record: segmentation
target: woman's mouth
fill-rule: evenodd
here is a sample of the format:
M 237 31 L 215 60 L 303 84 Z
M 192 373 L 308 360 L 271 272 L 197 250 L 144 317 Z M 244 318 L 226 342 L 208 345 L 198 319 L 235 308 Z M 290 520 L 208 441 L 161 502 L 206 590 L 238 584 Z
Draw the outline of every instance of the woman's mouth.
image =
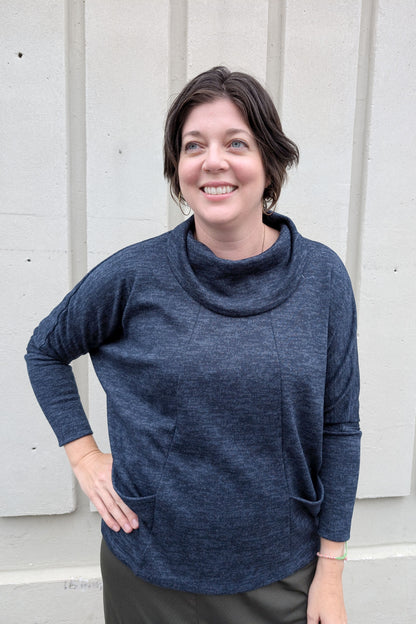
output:
M 225 185 L 223 186 L 206 186 L 202 187 L 202 191 L 207 194 L 212 195 L 218 195 L 227 194 L 232 192 L 238 187 L 229 185 Z

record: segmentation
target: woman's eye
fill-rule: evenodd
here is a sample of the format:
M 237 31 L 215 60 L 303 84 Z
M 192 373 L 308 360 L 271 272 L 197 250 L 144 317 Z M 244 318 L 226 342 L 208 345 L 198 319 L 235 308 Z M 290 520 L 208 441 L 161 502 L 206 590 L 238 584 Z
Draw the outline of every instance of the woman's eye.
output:
M 194 151 L 198 149 L 199 147 L 199 145 L 195 142 L 190 142 L 186 144 L 184 148 L 185 152 Z
M 235 139 L 231 142 L 230 147 L 233 149 L 240 149 L 246 147 L 247 147 L 247 145 L 244 141 L 237 139 Z

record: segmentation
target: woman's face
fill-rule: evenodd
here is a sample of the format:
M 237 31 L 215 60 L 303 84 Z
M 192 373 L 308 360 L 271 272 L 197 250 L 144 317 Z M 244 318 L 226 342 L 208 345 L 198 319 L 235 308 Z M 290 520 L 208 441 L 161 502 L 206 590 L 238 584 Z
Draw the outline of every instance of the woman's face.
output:
M 179 181 L 182 195 L 194 212 L 196 223 L 210 227 L 220 227 L 232 224 L 243 219 L 254 222 L 261 218 L 263 190 L 267 185 L 265 171 L 255 137 L 236 106 L 231 100 L 223 98 L 199 105 L 192 109 L 185 121 L 182 132 L 182 145 L 178 169 Z

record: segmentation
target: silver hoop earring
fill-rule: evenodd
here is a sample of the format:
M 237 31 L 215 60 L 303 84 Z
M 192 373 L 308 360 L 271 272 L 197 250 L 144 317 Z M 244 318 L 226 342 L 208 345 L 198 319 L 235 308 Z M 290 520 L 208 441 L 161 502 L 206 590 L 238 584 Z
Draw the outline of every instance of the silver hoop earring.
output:
M 181 192 L 179 192 L 178 195 L 178 204 L 180 209 L 182 213 L 185 217 L 189 216 L 191 212 L 191 208 L 189 206 L 183 198 Z M 184 205 L 187 206 L 188 210 L 187 212 L 184 211 L 182 207 L 182 202 L 184 202 Z
M 266 199 L 263 199 L 262 204 L 262 210 L 263 214 L 268 215 L 269 215 L 274 213 L 274 206 L 270 207 Z

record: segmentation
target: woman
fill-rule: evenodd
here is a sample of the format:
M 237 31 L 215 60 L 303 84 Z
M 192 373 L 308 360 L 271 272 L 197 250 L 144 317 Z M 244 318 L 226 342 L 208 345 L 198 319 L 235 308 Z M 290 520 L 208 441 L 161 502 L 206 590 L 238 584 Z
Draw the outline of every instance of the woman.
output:
M 325 246 L 302 237 L 288 218 L 273 213 L 288 167 L 297 162 L 298 149 L 283 133 L 275 107 L 265 90 L 251 76 L 217 67 L 196 77 L 181 91 L 169 110 L 165 132 L 165 174 L 180 205 L 188 205 L 195 215 L 169 233 L 119 251 L 90 272 L 36 330 L 28 346 L 27 362 L 34 390 L 82 487 L 103 517 L 102 566 L 106 622 L 239 624 L 302 623 L 345 624 L 346 618 L 342 593 L 342 571 L 356 489 L 359 459 L 358 378 L 355 307 L 349 279 L 339 258 Z M 112 455 L 100 453 L 81 406 L 69 363 L 88 351 L 108 399 L 108 424 Z

